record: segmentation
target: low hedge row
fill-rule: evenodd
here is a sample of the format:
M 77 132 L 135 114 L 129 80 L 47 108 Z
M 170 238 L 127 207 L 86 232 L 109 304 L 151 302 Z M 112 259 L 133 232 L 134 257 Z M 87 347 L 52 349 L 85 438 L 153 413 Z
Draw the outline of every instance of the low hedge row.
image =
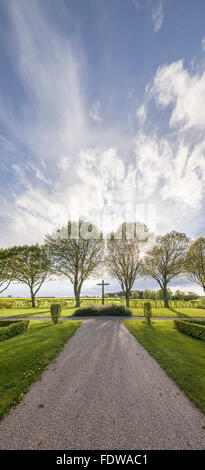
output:
M 195 320 L 190 320 L 186 319 L 188 320 L 174 320 L 174 323 L 178 331 L 179 331 L 189 336 L 191 336 L 195 338 L 205 340 L 205 321 Z
M 29 322 L 28 320 L 20 320 L 16 321 L 1 321 L 0 324 L 0 341 L 6 340 L 19 334 L 26 330 L 28 328 Z
M 124 306 L 120 305 L 116 305 L 106 306 L 107 305 L 99 307 L 98 306 L 94 306 L 78 308 L 74 313 L 74 316 L 131 316 L 132 314 L 131 310 Z

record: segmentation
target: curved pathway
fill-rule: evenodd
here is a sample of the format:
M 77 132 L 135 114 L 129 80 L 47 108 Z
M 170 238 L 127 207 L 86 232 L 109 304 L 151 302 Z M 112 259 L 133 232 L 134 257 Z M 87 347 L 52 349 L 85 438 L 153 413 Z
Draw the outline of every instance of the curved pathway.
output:
M 12 410 L 0 424 L 0 449 L 120 449 L 205 449 L 205 418 L 165 373 L 156 362 L 125 328 L 120 319 L 99 318 L 97 319 L 86 319 L 75 334 L 67 343 L 55 362 L 49 365 L 39 381 L 33 385 L 18 407 Z

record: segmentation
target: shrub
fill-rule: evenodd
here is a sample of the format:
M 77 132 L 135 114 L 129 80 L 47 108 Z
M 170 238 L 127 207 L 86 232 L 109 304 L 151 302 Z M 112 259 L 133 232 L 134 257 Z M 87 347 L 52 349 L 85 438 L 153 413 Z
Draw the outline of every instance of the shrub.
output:
M 59 319 L 61 315 L 61 305 L 58 303 L 53 303 L 50 307 L 50 311 L 52 319 L 54 324 L 57 324 Z
M 174 323 L 178 331 L 183 333 L 189 336 L 191 336 L 195 338 L 205 340 L 205 321 L 195 320 L 190 320 L 186 319 L 188 320 L 174 320 Z
M 143 308 L 144 310 L 144 316 L 147 323 L 149 324 L 151 323 L 152 311 L 152 306 L 151 302 L 144 302 Z
M 0 341 L 6 340 L 19 334 L 26 330 L 28 328 L 29 322 L 28 320 L 20 320 L 16 321 L 4 321 L 0 322 Z
M 74 316 L 124 316 L 131 316 L 132 314 L 131 310 L 126 307 L 122 305 L 106 305 L 104 306 L 94 306 L 78 308 L 74 313 Z
M 1 300 L 0 301 L 0 309 L 10 308 L 12 307 L 12 303 L 11 301 Z
M 205 308 L 205 299 L 200 299 L 200 300 L 197 304 L 197 308 Z

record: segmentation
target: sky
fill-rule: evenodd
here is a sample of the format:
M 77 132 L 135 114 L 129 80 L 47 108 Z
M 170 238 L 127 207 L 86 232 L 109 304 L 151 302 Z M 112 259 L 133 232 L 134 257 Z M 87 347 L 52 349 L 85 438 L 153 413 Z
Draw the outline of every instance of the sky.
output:
M 45 235 L 74 218 L 83 217 L 96 223 L 105 230 L 118 226 L 122 220 L 142 220 L 159 235 L 174 230 L 182 231 L 192 238 L 204 236 L 205 176 L 205 4 L 203 0 L 76 0 L 0 0 L 0 207 L 1 247 L 30 243 L 42 243 Z M 46 283 L 38 295 L 72 295 L 72 286 L 63 280 Z M 202 292 L 184 279 L 176 279 L 170 287 Z M 25 286 L 12 285 L 4 294 L 19 295 L 29 294 Z M 96 280 L 91 279 L 85 285 L 81 293 L 97 295 Z M 135 288 L 158 288 L 154 280 L 136 280 Z M 110 290 L 119 290 L 117 283 L 110 279 Z

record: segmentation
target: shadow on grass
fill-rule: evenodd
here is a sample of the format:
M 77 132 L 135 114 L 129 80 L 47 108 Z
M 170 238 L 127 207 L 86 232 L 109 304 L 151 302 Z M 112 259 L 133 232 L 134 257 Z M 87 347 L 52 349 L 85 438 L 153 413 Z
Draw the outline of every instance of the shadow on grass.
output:
M 180 318 L 180 317 L 183 318 L 189 318 L 189 315 L 182 313 L 173 308 L 169 307 L 167 310 L 174 312 L 176 315 L 176 316 Z

